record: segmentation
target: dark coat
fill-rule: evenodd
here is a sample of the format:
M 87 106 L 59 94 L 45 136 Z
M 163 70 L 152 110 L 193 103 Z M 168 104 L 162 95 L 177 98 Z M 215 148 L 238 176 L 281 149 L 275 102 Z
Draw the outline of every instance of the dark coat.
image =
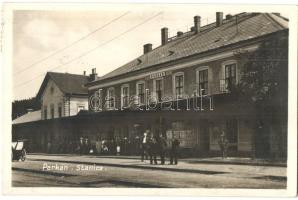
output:
M 173 139 L 172 144 L 172 150 L 177 150 L 179 148 L 180 142 L 178 139 Z
M 163 137 L 159 137 L 158 142 L 158 148 L 162 151 L 164 151 L 166 149 L 167 145 L 166 139 Z

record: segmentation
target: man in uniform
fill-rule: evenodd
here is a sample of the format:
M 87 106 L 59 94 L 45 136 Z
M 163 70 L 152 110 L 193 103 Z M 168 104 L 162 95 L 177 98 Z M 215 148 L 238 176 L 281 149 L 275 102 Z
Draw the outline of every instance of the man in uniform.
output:
M 218 142 L 222 153 L 222 159 L 226 158 L 227 156 L 227 152 L 229 143 L 226 136 L 225 131 L 222 131 L 222 134 L 221 134 Z
M 167 145 L 167 144 L 166 140 L 162 134 L 160 134 L 158 140 L 158 149 L 160 156 L 161 160 L 161 164 L 164 165 L 165 163 L 165 153 Z
M 148 150 L 150 159 L 150 164 L 153 164 L 153 160 L 155 165 L 156 163 L 157 165 L 157 142 L 156 138 L 152 132 L 150 135 L 149 142 L 149 146 Z
M 144 134 L 142 138 L 141 139 L 141 147 L 140 145 L 141 153 L 141 159 L 142 163 L 144 160 L 144 156 L 146 160 L 147 158 L 148 160 L 148 154 L 147 156 L 148 150 L 148 144 L 149 138 L 148 133 L 149 135 L 150 131 L 151 130 L 147 129 Z

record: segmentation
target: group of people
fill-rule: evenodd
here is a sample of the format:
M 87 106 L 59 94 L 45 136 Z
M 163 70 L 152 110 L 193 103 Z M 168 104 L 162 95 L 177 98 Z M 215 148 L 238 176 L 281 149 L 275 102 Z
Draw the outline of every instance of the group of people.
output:
M 149 156 L 150 164 L 158 164 L 157 161 L 157 155 L 161 156 L 160 157 L 161 164 L 164 165 L 165 163 L 165 155 L 168 148 L 167 147 L 167 142 L 163 135 L 162 134 L 158 135 L 153 134 L 148 128 L 143 135 L 141 139 L 141 160 L 143 163 L 144 159 L 148 159 L 148 155 Z M 171 144 L 170 151 L 170 164 L 178 164 L 178 151 L 179 145 L 180 143 L 178 139 L 174 137 Z

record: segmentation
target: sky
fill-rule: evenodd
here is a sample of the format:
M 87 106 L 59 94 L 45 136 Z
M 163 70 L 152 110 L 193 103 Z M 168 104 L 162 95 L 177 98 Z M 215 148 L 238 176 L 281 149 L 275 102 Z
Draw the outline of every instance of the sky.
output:
M 215 13 L 218 9 L 188 5 L 171 6 L 159 5 L 148 5 L 128 6 L 115 5 L 111 6 L 100 6 L 93 9 L 68 8 L 56 9 L 16 10 L 13 15 L 13 99 L 18 100 L 33 97 L 36 95 L 47 71 L 51 71 L 67 73 L 81 74 L 85 71 L 90 74 L 92 68 L 96 68 L 98 75 L 101 76 L 125 64 L 143 53 L 143 45 L 147 43 L 152 43 L 154 48 L 160 45 L 161 41 L 161 36 L 160 29 L 164 27 L 168 27 L 170 36 L 176 35 L 177 31 L 188 31 L 193 24 L 193 18 L 196 14 L 201 16 L 201 24 L 204 25 L 215 21 Z M 229 12 L 224 12 L 224 15 L 239 13 L 232 10 Z

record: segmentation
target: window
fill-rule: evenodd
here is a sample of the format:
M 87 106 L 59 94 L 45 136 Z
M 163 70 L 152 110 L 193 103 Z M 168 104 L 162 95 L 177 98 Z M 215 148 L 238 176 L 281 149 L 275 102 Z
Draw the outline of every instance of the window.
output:
M 51 104 L 50 113 L 51 111 L 51 119 L 55 118 L 54 117 L 54 106 L 55 105 Z
M 197 74 L 198 94 L 201 95 L 207 95 L 208 93 L 208 67 L 201 67 L 201 68 L 197 70 Z
M 107 92 L 107 108 L 108 108 L 110 109 L 115 107 L 115 93 L 114 88 L 109 88 Z
M 230 91 L 232 87 L 236 85 L 236 65 L 235 63 L 233 64 L 225 65 L 225 81 L 227 90 Z
M 62 105 L 60 104 L 58 104 L 58 113 L 59 117 L 62 117 Z
M 141 82 L 137 83 L 137 89 L 136 87 L 137 91 L 137 95 L 139 100 L 139 104 L 145 104 L 145 82 Z
M 231 91 L 235 86 L 236 85 L 238 80 L 237 73 L 237 61 L 235 60 L 230 60 L 223 63 L 222 64 L 222 76 L 220 80 L 220 92 L 231 92 Z
M 51 94 L 55 93 L 54 92 L 54 88 L 53 85 L 50 89 Z
M 174 85 L 173 83 L 174 87 L 174 93 L 177 99 L 182 98 L 184 91 L 184 76 L 183 72 L 179 72 L 175 74 L 174 77 L 174 81 L 173 79 Z
M 121 103 L 122 107 L 128 107 L 129 105 L 129 88 L 128 84 L 126 84 L 122 86 L 121 89 L 121 95 L 122 93 L 121 97 L 122 95 Z
M 47 119 L 47 106 L 44 106 L 44 119 Z
M 81 110 L 85 110 L 85 106 L 83 105 L 78 105 L 77 108 L 77 112 L 80 112 Z
M 162 101 L 163 89 L 163 79 L 158 79 L 154 80 L 154 91 L 156 94 L 156 99 L 159 103 L 160 102 Z

